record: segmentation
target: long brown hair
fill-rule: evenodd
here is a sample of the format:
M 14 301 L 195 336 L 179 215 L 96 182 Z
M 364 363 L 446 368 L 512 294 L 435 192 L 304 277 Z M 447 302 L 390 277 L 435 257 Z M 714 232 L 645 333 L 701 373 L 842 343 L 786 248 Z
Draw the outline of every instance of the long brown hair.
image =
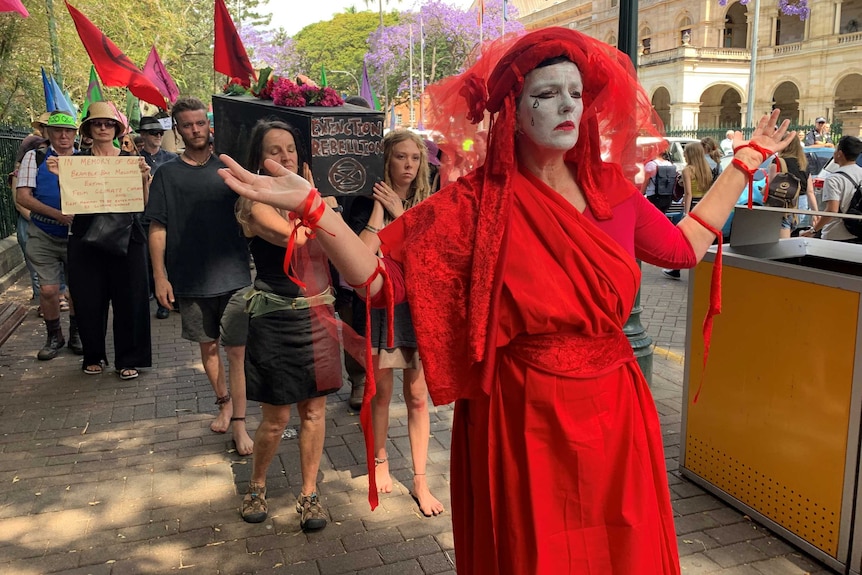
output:
M 389 131 L 384 140 L 384 181 L 391 187 L 392 183 L 389 172 L 389 168 L 393 147 L 398 144 L 407 141 L 413 142 L 420 151 L 420 161 L 416 176 L 410 186 L 410 192 L 406 201 L 406 208 L 411 208 L 431 195 L 430 175 L 427 156 L 427 149 L 423 140 L 418 134 L 406 129 Z
M 799 166 L 799 170 L 803 172 L 807 169 L 808 161 L 803 148 L 798 138 L 791 138 L 786 148 L 780 153 L 780 157 L 787 158 L 795 158 Z
M 708 137 L 703 137 L 700 141 L 704 148 L 705 153 L 712 159 L 718 164 L 723 156 L 723 155 L 717 144 L 713 138 L 706 136 Z
M 705 151 L 703 146 L 698 142 L 691 142 L 685 145 L 684 152 L 684 158 L 687 164 L 685 169 L 689 170 L 689 174 L 694 177 L 702 191 L 707 191 L 712 184 L 713 179 L 711 170 L 705 158 Z

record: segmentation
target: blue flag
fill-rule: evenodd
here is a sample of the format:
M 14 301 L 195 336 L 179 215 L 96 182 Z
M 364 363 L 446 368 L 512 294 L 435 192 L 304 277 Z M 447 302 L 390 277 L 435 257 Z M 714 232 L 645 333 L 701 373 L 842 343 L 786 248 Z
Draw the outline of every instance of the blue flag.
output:
M 53 76 L 50 76 L 49 79 L 53 94 L 53 98 L 56 109 L 65 111 L 70 113 L 76 117 L 76 107 L 71 104 L 67 99 L 62 89 L 58 84 Z
M 41 68 L 41 72 L 42 78 L 43 88 L 46 104 L 46 110 L 49 114 L 57 109 L 54 100 L 52 87 L 49 81 L 45 72 L 44 68 Z

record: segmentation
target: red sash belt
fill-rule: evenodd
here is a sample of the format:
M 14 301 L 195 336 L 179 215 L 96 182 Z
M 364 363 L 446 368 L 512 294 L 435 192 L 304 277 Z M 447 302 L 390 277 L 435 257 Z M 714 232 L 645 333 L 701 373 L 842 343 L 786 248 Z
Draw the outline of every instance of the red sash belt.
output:
M 564 333 L 537 335 L 521 335 L 512 340 L 507 346 L 501 349 L 502 352 L 519 359 L 539 370 L 550 374 L 578 378 L 586 378 L 599 376 L 611 371 L 620 365 L 635 359 L 631 345 L 623 332 L 597 336 L 588 336 L 570 333 Z

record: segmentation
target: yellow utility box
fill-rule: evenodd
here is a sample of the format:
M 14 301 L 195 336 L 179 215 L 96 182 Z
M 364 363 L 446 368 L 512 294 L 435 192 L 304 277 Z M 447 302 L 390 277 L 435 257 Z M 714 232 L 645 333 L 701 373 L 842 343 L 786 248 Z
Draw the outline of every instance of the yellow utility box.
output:
M 862 317 L 862 246 L 822 240 L 794 238 L 766 244 L 724 247 L 722 283 L 722 313 L 715 318 L 707 367 L 703 372 L 703 321 L 708 307 L 710 283 L 715 257 L 715 247 L 690 275 L 683 412 L 682 473 L 832 567 L 844 570 L 854 554 L 862 554 L 862 544 L 851 542 L 859 465 L 860 417 L 862 410 Z

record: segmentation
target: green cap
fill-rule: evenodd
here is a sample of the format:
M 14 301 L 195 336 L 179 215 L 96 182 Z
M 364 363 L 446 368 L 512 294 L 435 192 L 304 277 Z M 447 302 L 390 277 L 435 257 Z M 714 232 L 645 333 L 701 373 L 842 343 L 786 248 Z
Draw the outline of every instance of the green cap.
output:
M 49 127 L 57 127 L 62 128 L 77 129 L 78 127 L 74 117 L 70 114 L 64 111 L 56 111 L 51 113 L 51 114 L 46 125 Z

